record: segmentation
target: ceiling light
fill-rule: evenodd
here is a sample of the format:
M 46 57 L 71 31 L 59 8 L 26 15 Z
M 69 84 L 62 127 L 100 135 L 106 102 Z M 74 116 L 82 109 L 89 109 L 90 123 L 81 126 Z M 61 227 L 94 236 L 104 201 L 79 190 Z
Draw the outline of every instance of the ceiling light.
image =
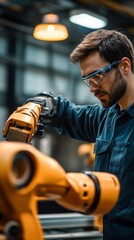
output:
M 71 22 L 85 27 L 93 29 L 97 29 L 105 27 L 107 24 L 107 19 L 97 14 L 92 13 L 88 11 L 82 10 L 74 10 L 76 11 L 72 11 L 69 19 Z
M 60 41 L 64 40 L 68 38 L 68 32 L 66 27 L 62 24 L 58 23 L 59 22 L 59 18 L 58 15 L 54 14 L 47 14 L 43 16 L 42 23 L 36 26 L 33 33 L 34 38 L 41 40 L 50 41 Z

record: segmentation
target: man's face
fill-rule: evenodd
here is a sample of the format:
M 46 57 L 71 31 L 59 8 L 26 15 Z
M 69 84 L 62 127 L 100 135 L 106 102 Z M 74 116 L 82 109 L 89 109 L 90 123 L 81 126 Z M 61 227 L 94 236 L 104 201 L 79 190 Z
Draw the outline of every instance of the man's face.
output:
M 119 64 L 116 66 L 110 70 L 110 71 L 106 76 L 104 75 L 101 80 L 97 81 L 97 75 L 92 77 L 88 79 L 89 83 L 89 88 L 92 93 L 99 99 L 103 107 L 110 107 L 121 99 L 125 93 L 127 88 L 127 82 L 123 76 L 122 75 L 119 68 Z M 82 76 L 86 76 L 93 73 L 106 66 L 110 64 L 101 58 L 98 52 L 96 52 L 91 54 L 80 62 L 80 64 Z

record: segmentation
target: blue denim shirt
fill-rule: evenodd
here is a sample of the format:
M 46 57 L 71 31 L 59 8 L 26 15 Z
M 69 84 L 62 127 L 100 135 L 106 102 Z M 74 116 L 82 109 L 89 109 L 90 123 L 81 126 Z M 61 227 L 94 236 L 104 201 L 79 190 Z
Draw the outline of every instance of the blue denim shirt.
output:
M 104 215 L 103 221 L 104 225 L 103 240 L 134 240 L 134 103 L 125 110 L 121 111 L 117 104 L 109 108 L 104 108 L 98 105 L 76 106 L 68 100 L 60 96 L 58 98 L 58 114 L 53 125 L 57 131 L 61 134 L 65 134 L 69 135 L 74 138 L 79 139 L 83 141 L 95 142 L 95 152 L 96 156 L 95 163 L 95 170 L 97 171 L 108 172 L 116 175 L 120 182 L 121 186 L 121 190 L 120 197 L 117 204 L 108 214 Z

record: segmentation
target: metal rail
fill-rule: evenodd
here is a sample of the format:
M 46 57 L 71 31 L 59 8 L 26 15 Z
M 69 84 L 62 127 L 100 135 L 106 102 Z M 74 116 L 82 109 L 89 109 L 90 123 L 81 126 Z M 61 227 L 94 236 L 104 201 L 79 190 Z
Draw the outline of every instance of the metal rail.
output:
M 63 213 L 59 214 L 52 214 L 38 215 L 38 217 L 42 226 L 44 230 L 47 229 L 57 229 L 70 228 L 87 227 L 93 227 L 94 219 L 94 217 L 92 216 L 88 216 L 76 213 L 65 213 L 61 214 Z
M 52 214 L 38 215 L 38 217 L 42 226 L 44 233 L 44 239 L 47 240 L 62 240 L 66 239 L 75 240 L 102 240 L 103 238 L 103 234 L 94 228 L 94 216 L 89 215 L 89 216 L 84 215 L 77 213 L 63 213 L 59 214 Z
M 68 233 L 58 234 L 44 235 L 45 240 L 61 240 L 68 239 L 73 240 L 71 239 L 76 240 L 74 239 L 79 240 L 77 239 L 82 240 L 103 240 L 103 236 L 100 232 L 96 231 L 90 231 L 92 232 L 88 231 L 90 232 L 82 232 Z

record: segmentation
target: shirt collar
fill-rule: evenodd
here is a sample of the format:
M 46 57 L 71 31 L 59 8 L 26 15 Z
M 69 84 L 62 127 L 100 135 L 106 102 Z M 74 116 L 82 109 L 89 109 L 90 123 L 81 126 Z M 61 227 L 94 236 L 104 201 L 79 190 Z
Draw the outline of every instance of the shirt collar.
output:
M 133 116 L 134 118 L 134 103 L 130 105 L 126 110 L 132 118 Z
M 134 103 L 130 105 L 130 106 L 126 109 L 122 111 L 126 111 L 130 116 L 130 117 L 134 117 Z M 114 113 L 120 111 L 121 111 L 120 108 L 119 104 L 117 103 L 111 107 L 111 112 Z

